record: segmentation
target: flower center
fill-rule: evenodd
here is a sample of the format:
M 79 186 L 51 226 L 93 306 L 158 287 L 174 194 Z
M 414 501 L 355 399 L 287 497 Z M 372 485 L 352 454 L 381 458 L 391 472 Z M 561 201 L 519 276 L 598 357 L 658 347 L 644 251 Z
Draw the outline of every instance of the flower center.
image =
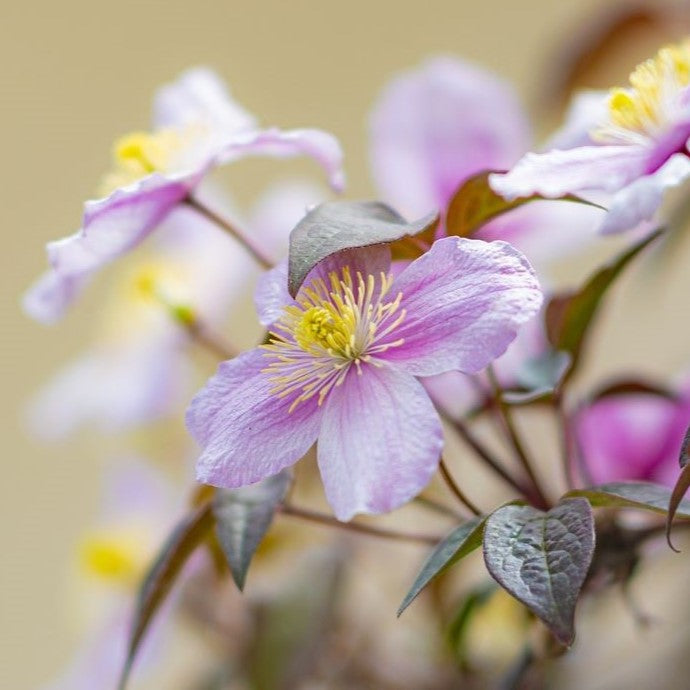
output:
M 171 129 L 163 129 L 153 133 L 141 132 L 134 132 L 126 135 L 117 140 L 113 147 L 113 166 L 110 172 L 105 175 L 100 187 L 100 196 L 106 196 L 117 188 L 133 183 L 154 172 L 164 172 L 169 170 L 174 155 L 178 153 L 182 147 L 184 142 L 178 131 Z
M 592 133 L 595 140 L 604 141 L 629 142 L 638 140 L 640 135 L 653 137 L 659 135 L 673 118 L 679 92 L 690 84 L 690 39 L 680 44 L 667 46 L 661 49 L 655 57 L 649 59 L 637 66 L 630 76 L 630 88 L 615 88 L 610 91 L 608 103 L 609 122 Z
M 281 398 L 291 394 L 296 394 L 289 411 L 293 411 L 298 404 L 318 394 L 319 406 L 333 387 L 342 384 L 351 366 L 355 366 L 358 374 L 362 374 L 362 363 L 380 366 L 379 356 L 388 349 L 402 345 L 403 339 L 393 339 L 392 335 L 405 318 L 405 310 L 400 308 L 402 292 L 391 300 L 386 300 L 393 278 L 382 273 L 377 277 L 357 272 L 354 280 L 348 267 L 339 272 L 330 272 L 326 280 L 318 278 L 302 289 L 295 303 L 286 307 L 270 335 L 270 342 L 263 347 L 271 361 L 263 371 L 274 385 L 272 392 Z
M 79 562 L 84 573 L 92 577 L 115 584 L 129 585 L 135 581 L 145 566 L 147 555 L 140 539 L 132 532 L 119 532 L 112 530 L 104 530 L 86 535 L 79 548 Z

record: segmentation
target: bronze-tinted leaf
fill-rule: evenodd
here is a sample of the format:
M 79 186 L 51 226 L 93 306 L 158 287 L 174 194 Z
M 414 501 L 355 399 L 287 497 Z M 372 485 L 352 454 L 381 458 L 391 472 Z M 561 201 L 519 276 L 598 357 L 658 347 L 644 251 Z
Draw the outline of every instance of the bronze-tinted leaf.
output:
M 136 603 L 133 623 L 131 629 L 126 659 L 118 686 L 119 690 L 124 690 L 141 642 L 155 614 L 165 599 L 184 565 L 193 552 L 205 539 L 213 525 L 215 519 L 209 503 L 201 506 L 182 520 L 169 536 L 146 576 L 140 588 Z
M 488 518 L 485 524 L 483 546 L 485 562 L 490 573 L 499 584 L 543 620 L 558 640 L 568 647 L 574 639 L 574 615 L 576 603 L 593 557 L 595 540 L 593 515 L 588 501 L 579 497 L 564 501 L 545 513 L 529 506 L 511 505 L 500 508 Z
M 390 207 L 378 201 L 334 201 L 321 204 L 309 212 L 291 232 L 288 265 L 288 287 L 290 294 L 294 297 L 311 269 L 325 258 L 343 250 L 380 244 L 390 244 L 404 238 L 412 238 L 426 232 L 433 232 L 439 221 L 439 213 L 432 213 L 410 224 Z

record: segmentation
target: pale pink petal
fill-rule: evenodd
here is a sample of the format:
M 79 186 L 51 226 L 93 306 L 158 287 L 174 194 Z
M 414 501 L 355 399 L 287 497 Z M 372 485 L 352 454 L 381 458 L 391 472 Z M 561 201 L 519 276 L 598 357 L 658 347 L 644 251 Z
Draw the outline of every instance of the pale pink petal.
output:
M 271 391 L 275 385 L 262 370 L 269 364 L 263 350 L 254 349 L 220 365 L 218 371 L 192 401 L 187 413 L 187 425 L 192 435 L 202 447 L 202 453 L 197 463 L 197 477 L 200 481 L 217 486 L 232 488 L 254 483 L 296 462 L 306 453 L 317 438 L 322 411 L 314 399 L 299 403 L 292 412 L 288 411 L 297 394 L 281 398 Z
M 524 256 L 505 242 L 487 242 L 450 237 L 436 241 L 431 250 L 408 266 L 396 280 L 390 291 L 392 298 L 402 292 L 400 309 L 405 311 L 404 321 L 389 335 L 389 341 L 404 340 L 402 344 L 395 345 L 382 354 L 385 359 L 403 364 L 408 371 L 419 376 L 429 376 L 452 370 L 475 374 L 502 354 L 514 339 L 520 327 L 536 314 L 542 302 L 543 296 L 533 270 Z
M 641 221 L 652 220 L 662 203 L 665 191 L 682 183 L 690 177 L 690 159 L 687 155 L 678 153 L 672 156 L 657 170 L 653 173 L 639 178 L 615 194 L 609 206 L 609 211 L 604 220 L 600 230 L 603 234 L 612 234 L 635 228 Z
M 649 147 L 633 145 L 608 145 L 604 146 L 585 146 L 568 150 L 553 150 L 547 153 L 528 153 L 508 173 L 491 175 L 488 179 L 493 190 L 509 200 L 539 194 L 548 197 L 559 197 L 567 194 L 590 190 L 616 192 L 644 173 L 653 151 Z
M 154 99 L 153 112 L 153 121 L 154 129 L 163 128 L 173 128 L 196 127 L 204 125 L 229 135 L 234 133 L 256 128 L 256 121 L 254 117 L 231 98 L 229 91 L 218 75 L 209 68 L 197 67 L 183 72 L 175 82 L 165 85 L 158 90 Z
M 571 101 L 564 125 L 550 137 L 545 147 L 546 150 L 557 149 L 563 150 L 588 145 L 595 143 L 590 136 L 592 131 L 597 129 L 608 120 L 608 91 L 586 90 L 576 94 Z
M 327 399 L 318 444 L 318 463 L 329 502 L 339 520 L 348 520 L 357 513 L 380 513 L 392 510 L 410 500 L 425 487 L 436 470 L 443 443 L 441 424 L 430 400 L 420 383 L 410 375 L 388 366 L 375 367 L 365 365 L 360 376 L 353 367 L 341 386 L 334 388 Z
M 438 57 L 426 62 L 416 69 L 402 74 L 387 85 L 374 107 L 370 120 L 370 145 L 373 176 L 384 199 L 407 215 L 416 217 L 433 210 L 445 208 L 449 199 L 461 182 L 474 173 L 486 169 L 505 169 L 511 166 L 530 144 L 529 126 L 523 109 L 510 85 L 478 66 L 450 57 Z
M 288 260 L 284 259 L 275 267 L 263 273 L 258 280 L 254 296 L 255 305 L 260 323 L 267 327 L 274 323 L 280 318 L 285 306 L 291 304 L 293 300 L 288 291 Z
M 272 128 L 238 135 L 224 145 L 218 152 L 215 159 L 219 164 L 228 163 L 249 156 L 266 156 L 274 158 L 289 158 L 306 155 L 313 158 L 325 169 L 332 189 L 341 192 L 345 185 L 345 177 L 343 169 L 343 152 L 337 139 L 332 135 L 321 130 L 311 129 L 282 130 Z
M 45 273 L 27 290 L 22 299 L 22 306 L 26 314 L 38 322 L 46 324 L 52 324 L 62 317 L 67 309 L 76 298 L 87 282 L 87 276 L 61 275 L 51 269 Z

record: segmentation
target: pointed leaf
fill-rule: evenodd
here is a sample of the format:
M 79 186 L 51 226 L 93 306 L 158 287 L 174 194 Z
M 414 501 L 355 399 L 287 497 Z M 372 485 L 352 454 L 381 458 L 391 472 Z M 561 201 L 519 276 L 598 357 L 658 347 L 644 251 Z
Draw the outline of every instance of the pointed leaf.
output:
M 405 597 L 397 612 L 399 617 L 431 580 L 473 551 L 481 544 L 482 533 L 486 516 L 478 516 L 469 520 L 453 530 L 435 548 L 424 564 L 414 583 Z
M 648 482 L 628 481 L 624 482 L 614 482 L 592 487 L 570 491 L 563 498 L 583 497 L 587 499 L 592 507 L 619 508 L 636 508 L 666 514 L 667 512 L 672 493 L 668 487 Z M 686 518 L 690 518 L 690 500 L 679 502 L 679 515 Z
M 552 396 L 563 380 L 569 368 L 571 359 L 568 353 L 550 350 L 539 356 L 530 359 L 524 363 L 516 373 L 517 383 L 520 388 L 506 389 L 503 395 L 504 401 L 511 405 L 523 405 L 550 400 Z
M 254 555 L 273 519 L 276 508 L 284 499 L 291 482 L 292 476 L 290 470 L 284 470 L 253 485 L 231 490 L 217 490 L 212 507 L 216 520 L 216 534 L 231 571 L 234 580 L 239 590 L 243 589 L 248 569 Z
M 142 583 L 137 599 L 133 624 L 131 629 L 126 661 L 118 685 L 119 690 L 125 689 L 139 646 L 155 614 L 165 599 L 181 570 L 195 549 L 203 542 L 213 525 L 214 519 L 210 504 L 205 504 L 184 518 L 169 536 Z
M 547 335 L 554 348 L 570 353 L 573 361 L 570 372 L 574 370 L 587 333 L 602 300 L 608 290 L 629 263 L 645 248 L 661 235 L 664 230 L 657 230 L 627 250 L 595 273 L 577 290 L 557 295 L 551 299 L 547 306 L 545 316 Z
M 448 208 L 446 223 L 447 234 L 465 237 L 471 237 L 484 225 L 495 218 L 518 207 L 534 201 L 552 200 L 536 194 L 531 196 L 508 201 L 493 191 L 489 185 L 488 179 L 491 174 L 502 171 L 487 170 L 478 173 L 464 181 L 452 198 Z M 580 203 L 602 208 L 598 205 L 572 195 L 568 195 L 558 200 Z
M 311 269 L 325 258 L 342 250 L 379 244 L 389 244 L 403 238 L 412 238 L 437 226 L 439 219 L 438 213 L 432 213 L 417 221 L 409 223 L 390 207 L 380 202 L 372 201 L 355 202 L 351 201 L 334 201 L 318 205 L 305 216 L 291 232 L 288 266 L 288 290 L 293 297 Z
M 679 464 L 682 469 L 674 487 L 669 501 L 666 525 L 666 535 L 667 541 L 671 549 L 678 552 L 671 541 L 671 530 L 673 521 L 682 504 L 687 502 L 682 499 L 690 486 L 690 463 L 688 463 L 688 448 L 690 444 L 690 427 L 686 432 L 679 455 Z
M 542 619 L 561 643 L 567 646 L 573 643 L 575 605 L 593 557 L 595 539 L 593 515 L 588 501 L 579 497 L 566 500 L 545 513 L 529 506 L 505 506 L 493 513 L 486 521 L 483 544 L 485 563 L 490 573 L 499 584 Z

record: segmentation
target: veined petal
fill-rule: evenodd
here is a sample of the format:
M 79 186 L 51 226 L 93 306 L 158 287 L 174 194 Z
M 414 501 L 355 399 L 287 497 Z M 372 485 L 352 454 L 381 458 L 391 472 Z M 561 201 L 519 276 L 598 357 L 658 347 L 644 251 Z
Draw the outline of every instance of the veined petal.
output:
M 567 150 L 553 150 L 544 154 L 528 153 L 508 173 L 491 175 L 489 181 L 492 189 L 509 200 L 538 193 L 546 197 L 557 197 L 586 190 L 617 191 L 643 174 L 653 150 L 649 147 L 632 145 L 605 145 L 599 146 L 584 146 Z
M 430 400 L 420 383 L 410 375 L 387 365 L 378 367 L 364 365 L 359 375 L 352 368 L 342 385 L 332 389 L 326 404 L 318 444 L 318 461 L 328 500 L 339 520 L 348 520 L 357 513 L 380 513 L 392 510 L 408 501 L 422 490 L 430 480 L 437 467 L 443 443 L 441 424 Z
M 690 158 L 684 154 L 674 154 L 668 161 L 652 174 L 641 177 L 622 189 L 613 197 L 607 214 L 600 229 L 602 234 L 613 234 L 633 228 L 643 221 L 652 219 L 662 203 L 665 190 L 680 184 L 690 177 Z
M 520 326 L 536 314 L 542 302 L 543 296 L 533 269 L 521 253 L 505 242 L 487 242 L 450 237 L 436 241 L 431 250 L 408 266 L 396 280 L 390 290 L 391 295 L 402 293 L 400 308 L 405 311 L 405 318 L 390 336 L 392 340 L 404 342 L 385 351 L 382 356 L 389 361 L 404 365 L 406 370 L 418 376 L 429 376 L 452 370 L 473 373 L 478 372 L 503 353 L 515 337 Z
M 153 106 L 153 129 L 195 127 L 204 125 L 212 128 L 220 133 L 230 134 L 256 128 L 256 119 L 232 98 L 226 86 L 215 72 L 205 67 L 196 67 L 183 72 L 175 81 L 160 88 L 156 94 Z
M 262 350 L 254 349 L 221 364 L 217 372 L 190 404 L 186 418 L 188 429 L 202 447 L 202 453 L 197 463 L 197 476 L 200 481 L 217 486 L 232 488 L 254 483 L 296 462 L 306 453 L 317 438 L 322 411 L 315 399 L 302 402 L 289 412 L 295 396 L 289 395 L 282 398 L 272 391 L 275 386 L 268 375 L 261 372 L 269 364 Z
M 471 175 L 485 169 L 505 169 L 511 166 L 529 145 L 531 136 L 526 116 L 512 88 L 494 75 L 470 63 L 449 57 L 438 57 L 426 62 L 416 69 L 402 74 L 388 84 L 375 105 L 370 120 L 370 153 L 373 176 L 385 199 L 408 215 L 416 217 L 438 208 L 445 208 L 450 197 L 461 182 Z
M 325 169 L 332 189 L 341 192 L 345 184 L 345 177 L 343 169 L 343 152 L 337 139 L 329 133 L 316 129 L 280 130 L 276 128 L 271 129 L 259 130 L 240 135 L 225 143 L 219 150 L 215 158 L 219 164 L 231 162 L 249 156 L 266 156 L 276 158 L 288 158 L 305 155 L 313 158 Z
M 254 301 L 260 323 L 265 326 L 269 326 L 277 321 L 282 314 L 285 306 L 292 303 L 293 299 L 290 295 L 287 288 L 288 282 L 288 260 L 285 259 L 271 269 L 263 273 L 259 278 L 254 296 Z

